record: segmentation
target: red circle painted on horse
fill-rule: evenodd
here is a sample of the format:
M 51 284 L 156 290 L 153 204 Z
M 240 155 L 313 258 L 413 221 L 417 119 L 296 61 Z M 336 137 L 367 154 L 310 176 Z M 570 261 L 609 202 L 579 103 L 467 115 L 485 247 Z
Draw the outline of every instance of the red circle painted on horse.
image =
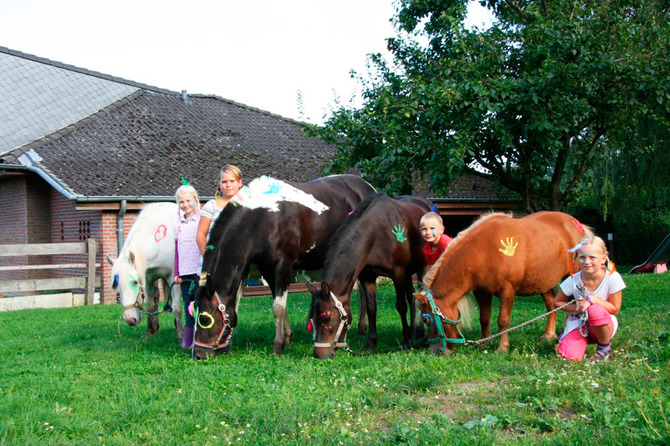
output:
M 161 224 L 156 231 L 154 235 L 155 241 L 159 242 L 165 238 L 167 234 L 167 229 L 166 225 L 162 224 Z

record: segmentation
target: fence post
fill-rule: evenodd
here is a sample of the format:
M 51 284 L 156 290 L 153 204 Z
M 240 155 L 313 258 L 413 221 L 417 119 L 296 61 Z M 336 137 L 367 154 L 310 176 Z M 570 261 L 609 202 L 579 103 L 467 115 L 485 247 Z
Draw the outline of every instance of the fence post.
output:
M 88 255 L 87 262 L 87 279 L 86 284 L 87 284 L 85 300 L 85 305 L 92 305 L 94 301 L 95 286 L 96 270 L 96 260 L 97 244 L 94 238 L 87 238 L 87 251 Z

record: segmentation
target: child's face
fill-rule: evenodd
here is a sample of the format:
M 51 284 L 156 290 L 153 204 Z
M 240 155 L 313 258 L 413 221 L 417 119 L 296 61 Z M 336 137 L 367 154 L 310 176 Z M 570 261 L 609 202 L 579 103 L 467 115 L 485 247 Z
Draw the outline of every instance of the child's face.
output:
M 427 243 L 436 244 L 438 243 L 444 231 L 444 226 L 439 223 L 433 219 L 426 219 L 421 225 L 421 234 L 423 238 Z
M 196 212 L 197 203 L 195 198 L 193 194 L 186 192 L 182 192 L 179 196 L 178 204 L 180 209 L 184 214 L 186 218 L 192 217 Z
M 227 172 L 222 172 L 219 184 L 219 188 L 224 198 L 229 199 L 233 197 L 238 192 L 242 185 L 242 182 L 237 180 L 235 177 Z
M 578 259 L 581 269 L 588 272 L 595 272 L 601 269 L 604 265 L 606 261 L 606 257 L 600 246 L 593 244 L 588 244 L 581 247 L 578 252 Z

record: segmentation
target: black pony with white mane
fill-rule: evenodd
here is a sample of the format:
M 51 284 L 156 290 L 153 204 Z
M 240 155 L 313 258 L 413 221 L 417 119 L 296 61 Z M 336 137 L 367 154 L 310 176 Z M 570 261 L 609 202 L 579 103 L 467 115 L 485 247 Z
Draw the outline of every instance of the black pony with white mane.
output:
M 268 177 L 261 177 L 251 182 L 223 209 L 213 228 L 204 258 L 203 271 L 206 279 L 197 290 L 195 295 L 196 327 L 193 354 L 194 358 L 201 359 L 230 351 L 233 332 L 238 322 L 237 308 L 241 295 L 243 280 L 247 275 L 251 264 L 255 264 L 270 287 L 274 299 L 273 308 L 276 324 L 274 351 L 279 356 L 288 344 L 292 333 L 286 309 L 288 291 L 293 269 L 316 270 L 322 268 L 328 241 L 360 201 L 376 191 L 367 182 L 353 175 L 334 175 L 302 183 L 285 182 Z

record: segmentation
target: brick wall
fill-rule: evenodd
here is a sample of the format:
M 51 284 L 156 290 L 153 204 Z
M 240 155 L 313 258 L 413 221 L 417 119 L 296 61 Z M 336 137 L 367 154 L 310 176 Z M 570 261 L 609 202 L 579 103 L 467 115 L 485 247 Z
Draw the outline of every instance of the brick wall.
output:
M 26 192 L 26 177 L 22 175 L 14 177 L 6 177 L 0 181 L 0 215 L 2 215 L 2 223 L 0 226 L 0 244 L 22 244 L 27 243 L 27 215 Z M 20 279 L 24 279 L 28 278 L 28 271 L 0 271 L 0 280 Z M 19 257 L 0 257 L 0 266 L 27 264 L 27 256 L 21 256 Z
M 87 211 L 75 210 L 75 204 L 53 188 L 50 192 L 51 206 L 51 217 L 50 226 L 52 243 L 84 242 L 91 238 L 95 239 L 99 244 L 102 237 L 101 222 L 101 211 Z M 53 255 L 52 263 L 86 263 L 88 258 L 86 254 Z M 78 268 L 74 269 L 59 269 L 53 271 L 53 277 L 64 277 L 81 276 L 86 274 L 86 269 Z M 102 258 L 99 245 L 96 257 L 96 263 L 100 263 Z M 101 268 L 96 268 L 96 275 L 101 275 Z
M 96 261 L 100 265 L 95 273 L 101 277 L 103 286 L 99 289 L 103 303 L 116 303 L 116 293 L 111 286 L 111 268 L 106 258 L 116 259 L 118 255 L 117 240 L 117 227 L 118 211 L 76 210 L 74 202 L 68 200 L 37 175 L 30 173 L 24 175 L 10 176 L 0 180 L 0 215 L 4 216 L 0 225 L 0 244 L 83 242 L 92 237 L 98 242 Z M 0 265 L 16 265 L 60 263 L 84 263 L 88 260 L 86 254 L 71 254 L 73 255 L 0 257 Z M 0 271 L 0 280 L 12 280 L 43 277 L 59 277 L 80 276 L 85 274 L 85 269 L 74 268 L 70 269 L 46 270 Z M 123 228 L 125 240 L 140 211 L 128 211 L 123 217 Z
M 27 243 L 31 244 L 40 243 L 51 243 L 51 226 L 50 222 L 51 210 L 51 188 L 42 178 L 35 174 L 30 174 L 26 176 L 26 192 L 27 220 Z M 28 256 L 28 264 L 32 265 L 51 264 L 53 261 L 52 256 Z M 43 269 L 41 270 L 31 270 L 29 274 L 29 278 L 48 278 L 53 276 L 50 270 Z
M 118 256 L 117 230 L 118 212 L 105 211 L 102 215 L 102 237 L 101 235 L 102 244 L 99 248 L 103 260 L 102 267 L 102 297 L 105 303 L 116 303 L 116 291 L 112 289 L 111 266 L 107 260 L 108 255 L 114 261 Z M 137 212 L 128 212 L 123 217 L 124 242 L 126 240 L 129 232 L 139 213 Z

